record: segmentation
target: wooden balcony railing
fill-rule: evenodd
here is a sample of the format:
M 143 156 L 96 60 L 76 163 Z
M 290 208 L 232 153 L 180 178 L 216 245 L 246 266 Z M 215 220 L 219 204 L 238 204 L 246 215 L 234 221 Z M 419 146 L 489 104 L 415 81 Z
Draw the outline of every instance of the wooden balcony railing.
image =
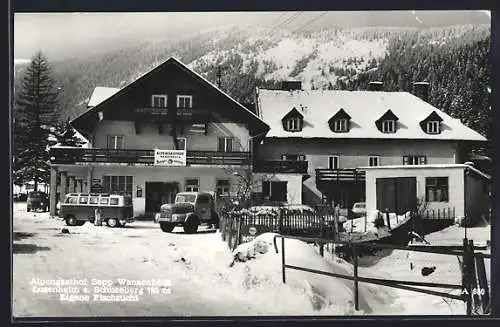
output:
M 154 165 L 154 150 L 140 150 L 126 149 L 122 150 L 114 149 L 86 148 L 55 147 L 50 149 L 49 156 L 52 164 L 98 163 L 118 163 L 143 164 Z M 187 165 L 248 165 L 251 163 L 250 152 L 228 152 L 206 151 L 187 151 L 186 156 Z
M 176 115 L 176 119 L 183 120 L 198 119 L 203 117 L 209 112 L 205 109 L 199 108 L 157 108 L 147 107 L 145 108 L 134 108 L 134 112 L 136 120 L 157 121 L 168 121 L 171 117 L 172 113 Z M 171 112 L 174 111 L 175 113 Z
M 290 173 L 307 174 L 308 168 L 308 161 L 286 160 L 260 160 L 255 162 L 254 169 L 255 172 L 266 173 Z
M 365 182 L 365 172 L 354 169 L 316 169 L 316 184 L 325 183 L 352 182 L 356 183 Z

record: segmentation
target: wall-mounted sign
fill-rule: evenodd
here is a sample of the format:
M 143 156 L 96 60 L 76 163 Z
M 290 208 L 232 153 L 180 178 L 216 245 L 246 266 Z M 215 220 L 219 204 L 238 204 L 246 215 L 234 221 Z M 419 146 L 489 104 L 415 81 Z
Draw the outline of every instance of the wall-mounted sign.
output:
M 244 242 L 243 243 L 252 241 L 259 235 L 270 231 L 269 227 L 265 225 L 243 225 L 241 231 L 241 242 Z
M 163 150 L 155 149 L 154 165 L 159 166 L 186 166 L 186 150 Z

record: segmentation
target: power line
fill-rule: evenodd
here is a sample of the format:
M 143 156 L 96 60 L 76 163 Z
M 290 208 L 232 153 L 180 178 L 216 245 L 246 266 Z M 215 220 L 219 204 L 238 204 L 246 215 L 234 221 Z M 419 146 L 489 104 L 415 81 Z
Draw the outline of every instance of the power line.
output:
M 316 17 L 310 20 L 306 23 L 294 31 L 297 32 L 311 24 L 319 19 L 323 16 L 327 14 L 328 12 L 329 11 L 324 11 L 326 12 L 323 12 Z
M 281 29 L 287 25 L 288 25 L 293 21 L 299 17 L 304 12 L 299 12 L 292 14 L 292 15 L 282 23 L 280 24 L 272 30 L 269 34 L 272 36 L 273 33 L 280 29 Z
M 275 27 L 279 21 L 287 15 L 287 12 L 283 12 L 270 26 L 269 24 L 269 28 L 272 28 L 273 26 Z

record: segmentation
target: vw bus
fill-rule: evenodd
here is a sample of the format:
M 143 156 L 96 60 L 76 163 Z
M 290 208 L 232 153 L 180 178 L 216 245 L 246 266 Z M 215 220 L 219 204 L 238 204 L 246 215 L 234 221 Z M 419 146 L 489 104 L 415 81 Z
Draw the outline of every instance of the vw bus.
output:
M 64 201 L 60 204 L 59 217 L 63 218 L 68 226 L 82 226 L 86 221 L 95 222 L 95 210 L 99 208 L 102 220 L 108 227 L 120 227 L 126 224 L 134 221 L 132 200 L 130 196 L 124 195 L 101 193 L 70 193 L 65 196 Z
M 219 225 L 219 217 L 215 210 L 215 205 L 214 194 L 207 192 L 181 192 L 176 195 L 175 203 L 171 204 L 163 204 L 160 208 L 160 213 L 157 219 L 160 225 L 160 228 L 165 232 L 171 232 L 177 225 L 182 226 L 185 232 L 189 234 L 196 233 L 199 225 L 203 224 L 214 225 L 217 229 Z

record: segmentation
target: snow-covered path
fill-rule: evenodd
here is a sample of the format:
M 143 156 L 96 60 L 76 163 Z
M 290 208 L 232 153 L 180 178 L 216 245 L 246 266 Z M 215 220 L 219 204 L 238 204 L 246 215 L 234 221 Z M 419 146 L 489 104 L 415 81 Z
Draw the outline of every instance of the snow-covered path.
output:
M 232 255 L 218 232 L 205 231 L 192 235 L 183 234 L 182 229 L 175 229 L 173 233 L 163 233 L 157 224 L 150 222 L 135 222 L 123 228 L 98 227 L 88 223 L 79 227 L 68 227 L 60 220 L 50 218 L 47 213 L 26 213 L 24 204 L 16 203 L 14 207 L 13 250 L 13 312 L 15 317 L 42 316 L 73 317 L 78 316 L 137 316 L 288 315 L 345 314 L 345 306 L 323 310 L 316 308 L 303 285 L 282 284 L 279 268 L 279 254 L 274 258 L 267 258 L 269 270 L 262 272 L 244 263 L 229 267 Z M 136 302 L 69 302 L 61 301 L 58 294 L 33 293 L 32 278 L 47 279 L 86 279 L 90 283 L 92 279 L 112 281 L 114 288 L 118 286 L 117 279 L 143 280 L 166 279 L 171 281 L 171 294 L 150 295 L 145 293 Z M 62 228 L 68 228 L 69 234 L 60 233 Z

